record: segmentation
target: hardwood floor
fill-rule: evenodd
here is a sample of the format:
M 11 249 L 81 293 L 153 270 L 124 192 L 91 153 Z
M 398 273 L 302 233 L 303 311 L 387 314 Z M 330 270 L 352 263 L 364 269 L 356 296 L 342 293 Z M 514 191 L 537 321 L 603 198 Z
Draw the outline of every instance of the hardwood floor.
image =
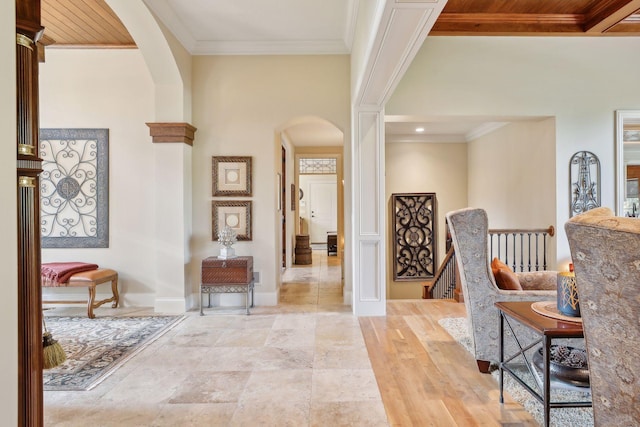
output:
M 369 357 L 383 401 L 389 425 L 406 427 L 411 426 L 505 426 L 514 427 L 537 426 L 536 422 L 528 412 L 506 394 L 504 406 L 499 403 L 499 389 L 496 381 L 489 375 L 479 373 L 474 358 L 461 346 L 438 324 L 438 320 L 445 317 L 462 317 L 466 315 L 464 305 L 447 300 L 387 300 L 387 317 L 361 317 L 359 321 Z M 294 305 L 311 307 L 321 312 L 331 305 L 341 304 L 339 265 L 337 257 L 327 257 L 326 252 L 314 250 L 311 266 L 293 266 L 283 277 L 279 309 Z
M 450 301 L 440 300 L 389 300 L 387 304 L 387 317 L 363 317 L 359 319 L 368 352 L 381 394 L 390 426 L 538 426 L 530 414 L 506 395 L 504 405 L 499 404 L 499 387 L 490 375 L 478 373 L 475 361 L 471 355 L 440 327 L 437 321 L 444 317 L 465 317 L 464 305 Z

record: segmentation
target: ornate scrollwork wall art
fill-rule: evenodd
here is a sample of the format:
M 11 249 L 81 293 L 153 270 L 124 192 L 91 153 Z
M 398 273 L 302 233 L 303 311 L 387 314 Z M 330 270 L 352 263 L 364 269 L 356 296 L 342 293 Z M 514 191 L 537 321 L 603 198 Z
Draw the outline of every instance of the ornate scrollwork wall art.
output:
M 579 151 L 572 156 L 570 162 L 570 217 L 587 211 L 601 205 L 600 186 L 600 162 L 596 155 L 588 151 Z
M 109 246 L 108 235 L 108 129 L 40 129 L 40 137 L 39 154 L 43 160 L 42 165 L 43 171 L 40 176 L 40 199 L 42 248 L 104 248 Z
M 435 193 L 392 194 L 393 241 L 394 267 L 394 281 L 417 281 L 433 277 L 436 271 L 436 236 L 437 232 L 436 221 L 436 198 Z

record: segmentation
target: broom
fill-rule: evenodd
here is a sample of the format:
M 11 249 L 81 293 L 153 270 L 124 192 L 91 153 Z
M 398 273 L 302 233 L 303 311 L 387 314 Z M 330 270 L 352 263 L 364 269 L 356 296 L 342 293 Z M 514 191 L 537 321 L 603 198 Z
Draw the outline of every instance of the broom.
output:
M 51 369 L 63 363 L 66 359 L 66 354 L 60 343 L 52 337 L 51 333 L 47 330 L 45 321 L 43 315 L 42 320 L 44 329 L 43 336 L 43 369 Z

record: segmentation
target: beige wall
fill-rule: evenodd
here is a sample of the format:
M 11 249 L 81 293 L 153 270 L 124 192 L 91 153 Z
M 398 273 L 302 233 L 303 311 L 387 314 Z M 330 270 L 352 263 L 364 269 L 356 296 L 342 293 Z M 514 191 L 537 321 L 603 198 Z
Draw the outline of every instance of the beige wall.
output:
M 3 344 L 0 348 L 0 385 L 0 410 L 3 425 L 16 426 L 18 422 L 18 318 L 17 253 L 17 238 L 16 223 L 17 219 L 16 180 L 16 81 L 15 2 L 0 2 L 0 55 L 4 60 L 4 66 L 0 68 L 0 127 L 3 131 L 3 141 L 0 145 L 0 200 L 2 200 L 0 211 L 0 233 L 2 240 L 0 247 L 0 268 L 3 273 L 3 290 L 0 302 L 0 340 Z
M 86 49 L 58 50 L 47 50 L 46 62 L 40 66 L 40 111 L 42 128 L 109 128 L 109 249 L 46 249 L 42 251 L 42 262 L 73 261 L 93 262 L 102 266 L 116 269 L 118 273 L 123 305 L 153 306 L 156 289 L 153 260 L 155 247 L 153 184 L 154 178 L 153 147 L 146 122 L 154 122 L 154 88 L 144 60 L 138 50 L 90 50 Z M 69 289 L 46 289 L 44 293 L 72 293 L 80 300 L 86 299 L 86 291 Z M 108 291 L 99 289 L 100 294 Z
M 483 208 L 488 212 L 490 228 L 535 228 L 544 227 L 554 224 L 555 218 L 556 183 L 555 174 L 555 127 L 554 118 L 539 121 L 512 123 L 469 143 L 469 206 Z
M 535 229 L 555 226 L 556 204 L 555 120 L 551 118 L 538 121 L 512 123 L 469 143 L 469 166 L 468 187 L 469 197 L 468 206 L 484 208 L 487 212 L 490 228 L 520 228 Z M 556 236 L 549 238 L 547 269 L 556 269 Z
M 194 125 L 198 128 L 193 150 L 193 235 L 189 246 L 194 254 L 188 270 L 191 281 L 188 293 L 196 294 L 201 258 L 218 253 L 219 247 L 211 238 L 211 155 L 253 155 L 253 241 L 236 243 L 237 254 L 254 254 L 255 270 L 262 274 L 255 301 L 259 304 L 276 303 L 279 272 L 276 268 L 276 255 L 280 250 L 275 205 L 275 172 L 279 157 L 274 154 L 276 141 L 280 141 L 276 130 L 291 119 L 312 114 L 330 121 L 349 134 L 348 56 L 318 56 L 314 57 L 195 57 L 194 62 Z M 154 86 L 141 54 L 136 50 L 53 50 L 41 70 L 41 127 L 79 128 L 84 127 L 110 128 L 110 249 L 51 249 L 43 251 L 43 262 L 81 260 L 115 268 L 121 273 L 121 285 L 125 305 L 152 305 L 157 292 L 154 276 L 153 252 L 157 239 L 154 223 L 154 193 L 149 183 L 159 171 L 155 170 L 154 151 L 145 122 L 154 122 Z M 292 172 L 284 188 L 289 188 L 295 179 Z M 68 290 L 45 290 L 60 293 Z
M 445 222 L 444 215 L 449 211 L 467 206 L 467 143 L 404 143 L 395 142 L 386 144 L 385 167 L 386 175 L 385 180 L 387 207 L 387 299 L 422 298 L 423 282 L 415 281 L 393 282 L 393 245 L 392 236 L 393 218 L 391 214 L 390 200 L 393 193 L 412 193 L 435 192 L 437 200 L 437 225 L 438 229 L 437 240 L 438 251 L 437 256 L 437 265 L 441 262 L 445 255 Z
M 350 126 L 349 73 L 349 56 L 196 56 L 193 60 L 193 123 L 198 129 L 193 154 L 193 203 L 192 276 L 198 277 L 197 269 L 202 258 L 218 253 L 219 245 L 211 239 L 211 156 L 253 155 L 253 197 L 240 199 L 251 200 L 253 205 L 253 241 L 239 242 L 234 246 L 238 254 L 254 256 L 254 271 L 260 272 L 261 280 L 256 286 L 256 304 L 275 304 L 280 281 L 279 256 L 281 249 L 279 215 L 276 211 L 276 174 L 279 170 L 280 132 L 288 121 L 299 117 L 312 115 L 328 120 L 342 130 L 348 139 Z M 289 176 L 284 188 L 289 188 L 294 176 Z
M 565 262 L 569 256 L 569 249 L 563 227 L 569 216 L 569 160 L 576 151 L 587 150 L 596 154 L 602 163 L 602 202 L 603 206 L 615 207 L 614 180 L 614 111 L 618 109 L 638 109 L 640 105 L 640 85 L 637 78 L 640 67 L 640 56 L 629 54 L 640 49 L 640 38 L 570 38 L 436 37 L 427 39 L 386 107 L 387 114 L 465 116 L 536 116 L 555 117 L 555 165 L 556 181 L 555 223 L 557 231 L 557 263 Z M 544 206 L 545 211 L 552 206 Z

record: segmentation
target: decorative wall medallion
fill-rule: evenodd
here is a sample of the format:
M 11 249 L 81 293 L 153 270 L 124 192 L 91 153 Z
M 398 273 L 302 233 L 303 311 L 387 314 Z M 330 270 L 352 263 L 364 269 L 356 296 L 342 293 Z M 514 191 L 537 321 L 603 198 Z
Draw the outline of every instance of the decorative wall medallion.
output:
M 570 217 L 587 211 L 601 205 L 600 194 L 600 162 L 596 155 L 588 151 L 581 151 L 574 154 L 570 161 Z
M 109 246 L 108 231 L 108 129 L 41 129 L 39 150 L 43 171 L 40 176 L 40 204 L 42 248 L 104 248 Z
M 437 228 L 435 223 L 436 213 L 436 198 L 435 193 L 392 194 L 393 241 L 394 267 L 394 281 L 416 281 L 434 277 L 436 270 L 436 238 Z

